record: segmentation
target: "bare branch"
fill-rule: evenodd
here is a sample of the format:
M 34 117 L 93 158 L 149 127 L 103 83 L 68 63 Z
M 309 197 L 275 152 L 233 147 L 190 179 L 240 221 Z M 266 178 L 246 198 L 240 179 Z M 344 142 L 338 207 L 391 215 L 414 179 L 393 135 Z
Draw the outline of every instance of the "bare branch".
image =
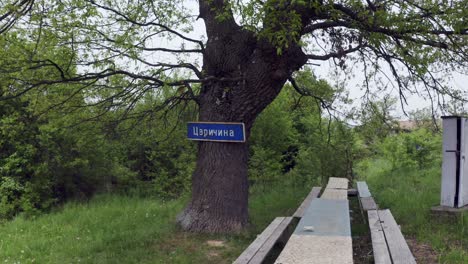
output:
M 199 49 L 177 49 L 159 48 L 148 48 L 140 46 L 137 46 L 139 49 L 147 51 L 158 51 L 176 53 L 203 53 L 203 50 Z
M 142 23 L 135 20 L 122 13 L 115 9 L 108 6 L 105 6 L 98 4 L 93 0 L 88 0 L 90 3 L 98 7 L 111 12 L 121 17 L 122 17 L 123 21 L 129 22 L 135 25 L 142 26 L 140 27 L 152 26 L 156 26 L 161 28 L 168 32 L 169 32 L 185 40 L 190 42 L 197 43 L 201 48 L 200 52 L 203 52 L 204 48 L 204 45 L 202 41 L 190 38 L 175 30 L 174 30 L 167 26 L 159 23 L 153 22 L 155 21 L 151 22 Z
M 292 86 L 300 95 L 305 96 L 311 97 L 320 102 L 321 107 L 327 109 L 328 109 L 332 106 L 322 98 L 317 96 L 313 94 L 309 91 L 300 87 L 292 76 L 291 75 L 288 79 Z
M 337 52 L 333 52 L 323 55 L 313 55 L 311 54 L 307 55 L 308 60 L 309 59 L 316 60 L 327 60 L 331 58 L 341 58 L 347 55 L 348 54 L 355 52 L 361 49 L 366 46 L 365 44 L 361 44 L 354 47 L 350 47 L 349 49 L 343 50 Z

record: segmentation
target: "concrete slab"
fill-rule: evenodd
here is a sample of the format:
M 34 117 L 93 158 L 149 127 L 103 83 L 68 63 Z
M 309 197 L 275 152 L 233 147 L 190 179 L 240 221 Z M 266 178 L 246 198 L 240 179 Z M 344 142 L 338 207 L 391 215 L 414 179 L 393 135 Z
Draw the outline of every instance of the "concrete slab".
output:
M 330 200 L 319 198 L 313 200 L 295 229 L 294 234 L 299 235 L 329 236 L 351 236 L 349 209 L 348 201 L 336 200 Z M 312 226 L 314 230 L 306 230 Z

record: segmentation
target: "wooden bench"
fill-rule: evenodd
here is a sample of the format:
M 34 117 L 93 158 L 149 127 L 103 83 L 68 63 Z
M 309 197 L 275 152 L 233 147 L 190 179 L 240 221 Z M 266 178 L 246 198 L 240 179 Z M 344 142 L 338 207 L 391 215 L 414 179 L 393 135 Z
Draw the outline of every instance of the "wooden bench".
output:
M 374 260 L 376 264 L 415 264 L 416 262 L 401 232 L 400 228 L 397 224 L 389 209 L 384 210 L 368 210 L 368 217 L 374 255 Z
M 367 217 L 371 235 L 374 258 L 374 263 L 379 264 L 414 264 L 416 262 L 401 232 L 400 228 L 397 224 L 389 209 L 383 210 L 377 210 L 378 206 L 373 199 L 366 183 L 364 182 L 357 182 L 358 194 L 362 210 L 367 212 Z
M 291 222 L 293 218 L 291 217 L 276 217 L 270 224 L 249 246 L 234 262 L 234 264 L 247 264 L 262 263 L 266 258 L 274 246 L 284 233 Z
M 377 210 L 379 208 L 378 207 L 373 198 L 370 192 L 366 183 L 367 182 L 359 181 L 357 183 L 357 188 L 358 192 L 359 202 L 363 211 L 373 210 Z
M 280 264 L 321 263 L 338 263 L 342 264 L 353 263 L 352 244 L 349 210 L 348 193 L 348 180 L 343 178 L 330 178 L 326 188 L 320 198 L 313 199 L 298 224 L 295 230 L 275 263 Z
M 276 217 L 270 224 L 249 246 L 234 262 L 236 264 L 258 264 L 263 262 L 270 254 L 275 245 L 280 241 L 282 237 L 286 235 L 288 227 L 294 219 L 299 219 L 303 217 L 305 209 L 308 207 L 313 199 L 317 198 L 321 190 L 321 187 L 313 187 L 311 191 L 296 211 L 292 217 Z

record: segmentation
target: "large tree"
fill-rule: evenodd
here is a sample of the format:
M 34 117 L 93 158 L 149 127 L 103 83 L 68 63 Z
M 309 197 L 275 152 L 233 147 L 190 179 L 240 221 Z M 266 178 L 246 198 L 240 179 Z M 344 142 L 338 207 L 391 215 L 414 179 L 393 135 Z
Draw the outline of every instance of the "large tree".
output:
M 468 1 L 402 0 L 344 0 L 334 1 L 312 0 L 204 0 L 194 1 L 172 0 L 36 0 L 31 12 L 11 29 L 16 35 L 34 41 L 50 41 L 51 47 L 65 45 L 72 52 L 70 60 L 56 62 L 33 49 L 24 51 L 30 59 L 14 62 L 18 66 L 15 71 L 32 71 L 45 67 L 53 68 L 59 77 L 39 78 L 27 73 L 28 78 L 21 78 L 21 74 L 15 74 L 10 81 L 19 83 L 24 89 L 14 89 L 2 95 L 3 99 L 19 96 L 29 90 L 64 83 L 71 83 L 87 96 L 89 104 L 101 104 L 106 111 L 119 107 L 132 108 L 145 93 L 158 93 L 158 89 L 169 86 L 175 87 L 173 96 L 161 106 L 155 106 L 155 110 L 194 100 L 199 105 L 199 121 L 244 122 L 248 139 L 255 119 L 263 109 L 273 101 L 288 80 L 299 93 L 314 96 L 314 91 L 297 85 L 294 80 L 295 72 L 308 63 L 329 60 L 345 73 L 357 68 L 367 89 L 374 89 L 373 83 L 387 84 L 398 90 L 403 102 L 407 93 L 426 90 L 428 98 L 435 100 L 433 91 L 462 99 L 460 95 L 445 85 L 438 77 L 454 71 L 466 73 L 468 52 L 467 33 Z M 192 197 L 186 208 L 178 217 L 178 222 L 185 230 L 207 232 L 229 232 L 242 230 L 248 222 L 248 185 L 247 176 L 248 144 L 238 143 L 199 142 L 197 163 L 192 180 Z M 194 36 L 192 24 L 203 19 L 206 41 Z M 0 10 L 9 10 L 22 1 L 8 1 L 9 5 Z

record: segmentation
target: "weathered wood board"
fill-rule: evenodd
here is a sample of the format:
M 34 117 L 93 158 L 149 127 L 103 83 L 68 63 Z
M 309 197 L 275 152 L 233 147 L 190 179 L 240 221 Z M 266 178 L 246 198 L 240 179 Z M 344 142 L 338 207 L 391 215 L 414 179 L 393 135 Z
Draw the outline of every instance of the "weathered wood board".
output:
M 280 224 L 275 231 L 265 242 L 262 246 L 248 263 L 251 264 L 261 264 L 265 259 L 272 249 L 276 243 L 284 233 L 290 224 L 293 218 L 294 217 L 284 217 L 283 221 Z
M 357 183 L 357 187 L 360 199 L 361 198 L 370 197 L 372 196 L 369 190 L 366 182 L 362 181 L 358 181 Z
M 385 210 L 379 210 L 378 213 L 389 250 L 392 260 L 394 264 L 415 264 L 416 262 L 402 234 L 400 229 L 392 215 L 389 209 Z
M 375 264 L 392 264 L 387 245 L 384 234 L 377 211 L 375 210 L 368 210 L 368 221 L 371 234 L 372 243 L 374 259 Z
M 376 210 L 379 208 L 372 197 L 363 197 L 365 198 L 360 198 L 361 207 L 363 211 Z
M 295 230 L 282 252 L 275 263 L 280 264 L 319 263 L 353 263 L 352 246 L 351 232 L 348 200 L 335 200 L 318 198 L 312 200 Z
M 344 178 L 330 177 L 328 183 L 326 187 L 326 189 L 348 189 L 348 184 L 349 180 L 346 178 Z
M 293 217 L 300 218 L 302 218 L 305 212 L 306 208 L 310 205 L 311 201 L 319 196 L 321 189 L 321 187 L 313 187 L 311 191 L 306 198 L 298 208 L 294 214 Z
M 346 189 L 331 189 L 327 188 L 323 193 L 320 198 L 324 199 L 343 200 L 347 200 L 348 196 L 348 193 Z
M 274 244 L 283 233 L 292 220 L 292 217 L 276 217 L 270 224 L 249 246 L 234 262 L 234 264 L 246 264 L 261 263 L 268 254 Z

